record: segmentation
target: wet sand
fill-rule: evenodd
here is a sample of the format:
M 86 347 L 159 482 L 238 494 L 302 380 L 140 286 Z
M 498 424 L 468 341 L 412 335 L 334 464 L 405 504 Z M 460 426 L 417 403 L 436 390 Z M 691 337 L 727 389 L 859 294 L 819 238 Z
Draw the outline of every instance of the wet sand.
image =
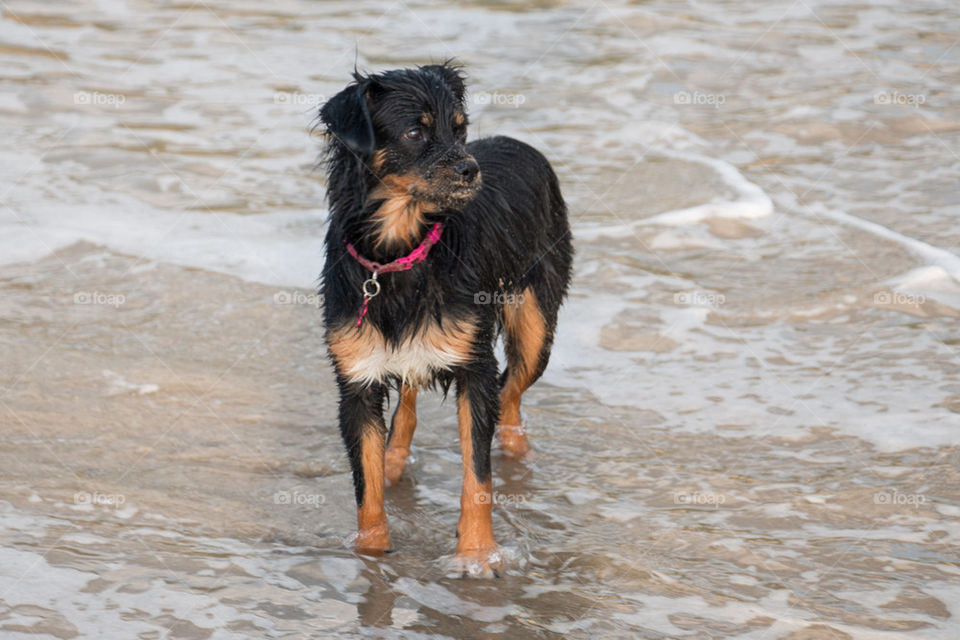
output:
M 929 628 L 953 615 L 937 586 L 956 579 L 958 510 L 948 505 L 960 499 L 957 452 L 945 447 L 884 454 L 859 440 L 821 427 L 805 438 L 739 436 L 737 424 L 719 424 L 715 434 L 673 434 L 656 411 L 601 405 L 588 394 L 540 384 L 530 392 L 525 409 L 536 451 L 527 463 L 495 457 L 496 533 L 509 559 L 507 576 L 493 584 L 446 576 L 458 510 L 459 450 L 452 407 L 434 396 L 422 404 L 413 464 L 399 486 L 387 490 L 396 551 L 381 561 L 354 556 L 345 540 L 354 525 L 351 482 L 335 426 L 335 390 L 318 329 L 319 312 L 310 290 L 270 287 L 208 272 L 145 261 L 81 242 L 40 261 L 0 268 L 6 426 L 0 457 L 4 469 L 3 588 L 8 606 L 0 624 L 6 633 L 125 634 L 143 628 L 144 637 L 266 637 L 334 631 L 342 637 L 377 635 L 399 627 L 430 634 L 524 637 L 670 637 L 656 631 L 658 623 L 701 634 L 741 635 L 754 629 L 779 637 L 842 637 L 845 626 L 891 632 Z M 833 624 L 806 624 L 804 634 L 776 635 L 796 625 L 786 614 L 793 609 Z M 686 613 L 656 611 L 663 598 Z M 77 303 L 84 293 L 114 305 Z M 582 408 L 600 406 L 603 413 L 588 416 Z

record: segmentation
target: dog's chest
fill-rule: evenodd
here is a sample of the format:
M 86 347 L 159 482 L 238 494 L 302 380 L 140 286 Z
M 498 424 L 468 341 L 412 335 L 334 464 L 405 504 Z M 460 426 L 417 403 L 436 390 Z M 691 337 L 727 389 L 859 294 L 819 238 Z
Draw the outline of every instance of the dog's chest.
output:
M 473 324 L 465 322 L 445 322 L 442 327 L 434 322 L 408 335 L 398 344 L 387 341 L 372 325 L 366 324 L 358 328 L 346 327 L 332 333 L 327 339 L 338 370 L 352 382 L 364 384 L 387 381 L 392 378 L 398 378 L 407 383 L 416 385 L 428 383 L 438 371 L 449 370 L 468 361 L 471 357 L 473 341 L 476 329 Z

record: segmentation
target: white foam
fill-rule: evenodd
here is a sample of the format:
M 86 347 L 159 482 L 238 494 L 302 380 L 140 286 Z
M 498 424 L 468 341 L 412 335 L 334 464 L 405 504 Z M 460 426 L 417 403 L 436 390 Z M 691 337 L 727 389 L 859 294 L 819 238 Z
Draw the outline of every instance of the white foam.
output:
M 678 159 L 698 162 L 712 168 L 739 196 L 738 200 L 713 202 L 684 209 L 663 213 L 644 220 L 644 224 L 679 225 L 691 224 L 710 218 L 726 218 L 755 219 L 769 216 L 773 210 L 773 204 L 769 196 L 757 185 L 749 181 L 732 165 L 717 159 L 701 155 L 668 153 Z
M 930 265 L 939 267 L 953 279 L 960 281 L 960 256 L 917 239 L 900 233 L 882 225 L 849 214 L 845 212 L 829 208 L 821 203 L 813 203 L 806 208 L 816 216 L 829 219 L 846 226 L 857 228 L 889 241 L 900 245 Z
M 773 211 L 773 202 L 762 188 L 746 179 L 732 164 L 696 153 L 675 151 L 656 147 L 655 153 L 681 161 L 703 164 L 710 167 L 735 194 L 737 198 L 730 200 L 720 199 L 692 207 L 669 211 L 624 224 L 584 226 L 576 227 L 575 234 L 578 239 L 593 240 L 603 237 L 627 237 L 633 234 L 643 225 L 681 226 L 690 225 L 712 218 L 745 219 L 759 219 L 770 215 Z M 670 245 L 675 239 L 663 237 L 661 248 L 676 248 Z
M 926 266 L 913 269 L 899 276 L 887 280 L 883 285 L 888 287 L 894 291 L 918 294 L 930 299 L 934 299 L 955 309 L 960 309 L 960 282 L 954 277 L 942 266 Z
M 20 212 L 0 208 L 0 235 L 5 241 L 0 264 L 35 259 L 80 240 L 106 245 L 113 250 L 163 262 L 204 269 L 236 276 L 250 281 L 283 286 L 313 287 L 323 266 L 323 211 L 280 211 L 268 214 L 248 215 L 203 211 L 175 213 L 149 207 L 131 198 L 116 196 L 121 202 L 108 202 L 101 205 L 74 204 L 67 215 L 61 206 L 39 205 Z
M 658 234 L 651 239 L 648 245 L 651 249 L 656 250 L 702 249 L 705 248 L 712 249 L 720 249 L 724 247 L 722 243 L 716 240 L 699 238 L 693 238 L 685 237 L 669 231 L 665 231 Z

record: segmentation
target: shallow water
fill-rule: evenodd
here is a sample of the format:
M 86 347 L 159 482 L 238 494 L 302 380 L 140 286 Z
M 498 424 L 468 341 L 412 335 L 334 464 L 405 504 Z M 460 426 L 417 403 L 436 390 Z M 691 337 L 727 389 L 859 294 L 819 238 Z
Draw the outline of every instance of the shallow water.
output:
M 249 638 L 273 637 L 950 638 L 960 636 L 960 525 L 958 331 L 960 309 L 958 7 L 948 3 L 420 2 L 6 2 L 0 25 L 0 425 L 0 637 Z M 428 396 L 422 404 L 413 465 L 387 498 L 396 552 L 380 560 L 355 556 L 345 544 L 355 525 L 348 469 L 335 428 L 335 392 L 319 332 L 319 300 L 310 291 L 322 264 L 323 178 L 314 168 L 319 142 L 308 130 L 317 104 L 345 84 L 356 55 L 360 68 L 381 69 L 456 57 L 468 65 L 473 136 L 504 132 L 535 144 L 555 163 L 571 208 L 578 253 L 576 275 L 549 371 L 524 400 L 535 455 L 524 463 L 494 459 L 495 531 L 507 557 L 507 575 L 495 582 L 449 578 L 459 497 L 459 453 L 452 405 Z

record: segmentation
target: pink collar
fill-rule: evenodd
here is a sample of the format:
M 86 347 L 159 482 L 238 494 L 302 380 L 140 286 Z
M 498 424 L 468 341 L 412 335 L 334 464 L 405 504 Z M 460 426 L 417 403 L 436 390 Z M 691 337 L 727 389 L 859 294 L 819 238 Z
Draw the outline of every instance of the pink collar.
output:
M 418 246 L 407 255 L 385 264 L 372 261 L 365 258 L 358 253 L 355 247 L 344 239 L 348 251 L 353 258 L 368 270 L 372 272 L 372 277 L 365 281 L 362 286 L 363 302 L 355 327 L 360 327 L 368 309 L 369 301 L 380 293 L 380 285 L 377 278 L 380 273 L 385 273 L 409 270 L 426 259 L 431 249 L 439 240 L 442 234 L 443 226 L 439 222 L 434 225 L 425 238 Z
M 440 239 L 443 229 L 442 222 L 434 225 L 425 238 L 418 246 L 407 255 L 385 264 L 370 261 L 359 254 L 354 246 L 345 240 L 347 250 L 359 263 L 374 274 L 408 270 L 426 259 L 431 249 Z

